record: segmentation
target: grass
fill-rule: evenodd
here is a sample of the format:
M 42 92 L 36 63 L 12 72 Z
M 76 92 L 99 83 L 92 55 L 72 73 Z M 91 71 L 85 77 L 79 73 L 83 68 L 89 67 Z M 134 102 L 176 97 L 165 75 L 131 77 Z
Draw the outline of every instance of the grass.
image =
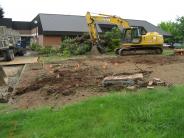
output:
M 40 60 L 39 58 L 40 62 L 43 62 L 44 60 L 44 63 L 55 63 L 70 59 L 84 58 L 86 56 L 58 56 L 58 55 L 44 56 L 40 55 Z
M 7 112 L 2 112 L 1 110 L 5 111 L 2 105 L 0 108 L 0 137 L 4 138 L 8 137 L 23 138 L 180 138 L 184 137 L 184 92 L 184 86 L 176 86 L 178 87 L 165 88 L 150 90 L 142 90 L 142 92 L 134 93 L 122 93 L 110 94 L 109 96 L 92 98 L 86 101 L 81 102 L 77 104 L 66 106 L 65 107 L 52 110 L 48 108 L 25 110 Z
M 54 55 L 46 55 L 48 56 L 40 55 L 39 58 L 40 56 L 39 60 L 40 62 L 49 63 L 58 63 L 65 60 L 72 59 L 78 59 L 85 58 L 89 55 L 84 55 L 72 56 L 56 55 L 58 54 Z M 163 55 L 165 56 L 169 56 L 174 54 L 174 50 L 172 49 L 166 48 L 168 49 L 164 49 L 163 51 Z M 115 57 L 115 56 L 114 52 L 109 52 L 111 53 L 106 53 L 105 56 L 108 56 Z M 102 56 L 104 56 L 103 54 Z
M 172 49 L 166 48 L 168 49 L 164 49 L 163 51 L 163 55 L 166 56 L 174 55 L 174 50 Z

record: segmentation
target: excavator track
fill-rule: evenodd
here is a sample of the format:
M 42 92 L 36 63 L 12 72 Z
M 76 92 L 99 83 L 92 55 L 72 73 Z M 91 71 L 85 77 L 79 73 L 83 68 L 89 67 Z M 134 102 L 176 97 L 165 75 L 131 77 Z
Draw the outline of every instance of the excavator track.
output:
M 148 47 L 128 47 L 117 49 L 115 52 L 116 54 L 121 56 L 128 55 L 134 55 L 149 54 L 162 54 L 163 50 L 161 47 L 155 46 L 150 46 Z

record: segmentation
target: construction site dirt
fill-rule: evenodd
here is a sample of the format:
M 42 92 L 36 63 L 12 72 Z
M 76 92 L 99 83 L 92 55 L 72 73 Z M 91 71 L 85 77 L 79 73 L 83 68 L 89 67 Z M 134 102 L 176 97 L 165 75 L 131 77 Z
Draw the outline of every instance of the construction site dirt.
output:
M 70 59 L 52 64 L 28 64 L 23 72 L 19 83 L 13 95 L 14 102 L 13 103 L 16 107 L 21 108 L 27 108 L 43 106 L 61 106 L 66 104 L 75 102 L 80 101 L 89 97 L 105 95 L 115 88 L 104 88 L 102 85 L 102 81 L 105 77 L 114 75 L 125 74 L 143 73 L 145 77 L 146 81 L 148 81 L 153 78 L 159 78 L 169 84 L 184 84 L 184 74 L 183 70 L 184 66 L 184 56 L 172 56 L 150 55 L 135 55 L 133 56 L 124 56 L 120 57 L 112 56 L 91 56 L 78 59 Z M 122 90 L 119 87 L 118 90 Z

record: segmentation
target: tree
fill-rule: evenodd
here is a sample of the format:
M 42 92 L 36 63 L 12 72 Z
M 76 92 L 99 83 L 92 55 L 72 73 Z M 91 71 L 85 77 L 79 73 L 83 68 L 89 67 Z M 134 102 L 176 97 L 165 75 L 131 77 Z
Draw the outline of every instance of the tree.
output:
M 165 31 L 171 33 L 172 35 L 172 37 L 167 39 L 166 40 L 166 41 L 171 42 L 177 42 L 181 41 L 184 42 L 184 16 L 177 18 L 175 22 L 168 21 L 166 22 L 161 22 L 158 26 Z
M 177 25 L 178 23 L 177 27 L 179 38 L 180 40 L 184 42 L 184 16 L 177 18 Z
M 2 7 L 0 5 L 0 18 L 3 18 L 4 16 L 4 11 Z

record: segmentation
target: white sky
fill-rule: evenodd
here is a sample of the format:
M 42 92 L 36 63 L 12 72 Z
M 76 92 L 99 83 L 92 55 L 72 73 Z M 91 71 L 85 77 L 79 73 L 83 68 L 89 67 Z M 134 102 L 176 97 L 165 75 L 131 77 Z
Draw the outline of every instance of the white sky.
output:
M 45 13 L 62 14 L 81 15 L 85 15 L 87 11 L 93 12 L 96 13 L 102 13 L 120 16 L 123 18 L 130 19 L 146 20 L 156 25 L 162 21 L 174 20 L 179 16 L 184 16 L 184 0 L 128 0 L 74 0 L 0 0 L 0 4 L 3 8 L 5 12 L 5 17 L 9 18 L 13 18 L 14 21 L 30 21 L 39 13 Z

